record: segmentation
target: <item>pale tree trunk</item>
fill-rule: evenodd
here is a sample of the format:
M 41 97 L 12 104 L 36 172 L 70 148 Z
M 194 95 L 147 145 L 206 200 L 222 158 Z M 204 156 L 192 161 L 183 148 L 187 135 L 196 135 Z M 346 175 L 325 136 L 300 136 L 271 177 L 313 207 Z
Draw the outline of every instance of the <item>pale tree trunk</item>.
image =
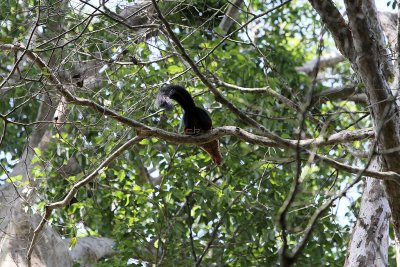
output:
M 381 162 L 379 169 L 392 171 L 400 173 L 400 120 L 396 99 L 399 95 L 397 86 L 389 86 L 389 77 L 399 72 L 393 70 L 392 62 L 387 53 L 383 31 L 379 23 L 374 1 L 370 0 L 345 0 L 346 11 L 348 18 L 348 22 L 346 22 L 332 1 L 309 0 L 311 4 L 319 14 L 334 38 L 336 45 L 342 54 L 349 60 L 361 79 L 367 96 L 373 121 L 377 144 L 377 152 L 381 154 Z M 372 223 L 362 226 L 360 221 L 357 225 L 350 246 L 351 250 L 347 263 L 351 266 L 376 266 L 367 264 L 370 260 L 361 261 L 368 251 L 357 251 L 368 249 L 370 253 L 383 259 L 387 258 L 387 250 L 383 251 L 377 246 L 369 246 L 365 243 L 357 243 L 358 235 L 363 235 L 363 231 L 372 233 L 376 224 Z M 400 192 L 399 181 L 384 181 L 383 183 L 390 208 L 392 221 L 396 240 L 396 250 L 398 251 L 400 236 Z M 368 212 L 361 209 L 360 218 L 364 220 L 365 215 L 373 222 L 373 217 L 378 215 L 378 210 Z M 368 200 L 369 190 L 374 190 L 381 184 L 369 181 L 365 193 Z M 383 207 L 379 197 L 373 208 Z M 379 236 L 367 236 L 375 239 Z M 385 226 L 381 225 L 381 231 Z M 365 261 L 366 265 L 362 265 Z
M 26 147 L 25 152 L 9 177 L 22 176 L 21 180 L 17 182 L 5 184 L 1 189 L 0 202 L 0 215 L 3 219 L 0 225 L 0 266 L 8 267 L 17 266 L 27 266 L 26 254 L 32 235 L 33 231 L 40 221 L 40 216 L 25 211 L 24 207 L 29 207 L 35 202 L 33 193 L 34 183 L 32 179 L 31 171 L 33 166 L 31 162 L 35 154 L 33 148 L 37 148 L 43 149 L 47 146 L 51 132 L 47 130 L 48 124 L 39 124 L 30 136 L 30 141 Z M 64 243 L 59 235 L 54 232 L 50 227 L 46 227 L 43 233 L 43 237 L 34 251 L 34 255 L 32 258 L 32 266 L 58 266 L 71 266 L 72 262 L 68 254 L 68 248 Z M 55 111 L 50 103 L 54 104 L 47 95 L 43 100 L 37 119 L 44 121 L 52 121 Z M 29 185 L 22 187 L 18 186 L 29 180 Z
M 51 123 L 38 123 L 29 137 L 24 151 L 17 164 L 7 178 L 22 177 L 11 184 L 9 178 L 6 184 L 0 188 L 0 267 L 28 266 L 27 253 L 28 248 L 32 239 L 34 230 L 38 225 L 41 219 L 41 212 L 36 209 L 38 197 L 35 189 L 36 183 L 32 173 L 33 165 L 32 160 L 35 155 L 34 148 L 38 148 L 42 151 L 45 151 L 53 135 Z M 86 249 L 80 253 L 76 253 L 74 249 L 70 251 L 68 247 L 68 242 L 61 237 L 51 226 L 46 225 L 42 232 L 38 241 L 34 247 L 31 259 L 31 266 L 72 266 L 74 260 L 82 263 L 81 266 L 89 266 L 86 262 L 93 262 L 93 260 L 114 253 L 109 239 L 104 239 L 106 246 L 101 247 L 100 245 L 104 240 L 100 238 L 96 239 L 86 240 Z M 42 99 L 38 114 L 36 121 L 54 121 L 54 117 L 60 117 L 58 121 L 62 121 L 65 103 L 60 102 L 60 97 L 50 93 L 43 93 Z M 50 34 L 56 35 L 63 31 L 61 25 L 62 18 L 58 18 L 61 20 L 54 19 L 53 23 L 49 23 Z M 46 38 L 46 36 L 39 37 L 36 32 L 35 27 L 32 30 L 32 42 L 37 38 Z M 50 65 L 57 58 L 54 52 Z M 66 4 L 59 9 L 68 8 Z M 88 241 L 93 244 L 88 246 Z M 77 248 L 83 248 L 80 244 Z M 24 58 L 21 62 L 25 62 Z
M 5 184 L 1 189 L 0 200 L 0 215 L 2 219 L 0 223 L 0 267 L 27 266 L 27 250 L 31 241 L 34 230 L 42 219 L 34 209 L 31 213 L 24 208 L 33 207 L 36 199 L 34 190 L 34 183 L 31 172 L 33 165 L 31 161 L 34 156 L 34 148 L 38 147 L 42 151 L 46 148 L 52 134 L 51 129 L 48 129 L 49 124 L 39 124 L 30 137 L 30 141 L 23 155 L 11 174 L 10 177 L 21 175 L 22 179 L 17 182 Z M 43 230 L 39 239 L 34 248 L 31 259 L 32 266 L 72 266 L 73 260 L 81 263 L 81 266 L 90 266 L 91 263 L 106 255 L 110 255 L 114 254 L 113 247 L 114 242 L 106 238 L 84 238 L 81 243 L 78 238 L 76 249 L 68 250 L 68 240 L 64 240 L 57 232 L 47 225 Z M 62 114 L 55 114 L 55 109 L 50 107 L 57 103 L 46 96 L 43 100 L 37 120 L 46 121 L 52 121 L 54 116 L 62 117 Z M 28 180 L 30 181 L 28 186 L 22 187 L 18 186 Z
M 346 267 L 363 266 L 383 267 L 388 265 L 389 230 L 390 210 L 381 181 L 371 178 L 366 178 L 363 196 L 362 197 L 360 209 L 356 225 L 355 225 L 349 246 L 348 253 L 345 264 Z M 370 169 L 375 170 L 379 170 L 379 163 L 376 157 L 371 164 Z
M 384 188 L 385 183 L 371 178 L 367 178 L 357 222 L 354 228 L 352 237 L 349 246 L 349 254 L 346 260 L 345 266 L 388 266 L 388 249 L 389 239 L 388 234 L 390 214 L 390 209 Z M 370 29 L 373 34 L 377 44 L 382 48 L 385 47 L 384 32 L 378 19 L 377 10 L 372 2 L 368 1 L 362 4 L 363 14 L 366 14 Z M 380 66 L 383 73 L 382 77 L 393 71 L 390 60 Z M 379 169 L 381 165 L 377 161 L 374 157 L 374 161 L 371 165 L 372 168 Z M 375 124 L 375 132 L 380 133 L 382 126 Z M 390 51 L 386 51 L 386 54 L 390 54 Z M 385 31 L 386 34 L 391 31 Z M 397 94 L 395 90 L 393 94 Z M 396 72 L 396 77 L 399 75 Z M 392 85 L 391 89 L 395 88 Z

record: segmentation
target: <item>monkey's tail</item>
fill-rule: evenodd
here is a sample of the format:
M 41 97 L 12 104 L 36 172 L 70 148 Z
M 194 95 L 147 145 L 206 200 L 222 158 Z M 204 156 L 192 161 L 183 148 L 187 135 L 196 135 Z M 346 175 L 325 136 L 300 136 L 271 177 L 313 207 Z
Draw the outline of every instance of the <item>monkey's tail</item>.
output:
M 175 100 L 185 111 L 189 112 L 194 110 L 196 106 L 195 105 L 194 101 L 190 94 L 182 87 L 178 85 L 164 85 L 160 90 L 157 96 L 156 101 L 156 105 L 159 107 L 164 108 L 170 110 L 173 108 L 173 102 L 170 100 Z

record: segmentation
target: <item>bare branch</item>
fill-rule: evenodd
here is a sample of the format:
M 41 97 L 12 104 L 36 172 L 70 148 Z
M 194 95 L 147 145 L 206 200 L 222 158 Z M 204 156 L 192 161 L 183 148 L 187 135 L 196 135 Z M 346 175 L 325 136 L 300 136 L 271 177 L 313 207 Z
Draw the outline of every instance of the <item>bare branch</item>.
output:
M 74 262 L 78 262 L 82 264 L 95 262 L 96 261 L 103 257 L 115 255 L 117 253 L 114 249 L 115 243 L 112 239 L 103 237 L 88 236 L 86 237 L 78 238 L 75 246 L 71 248 L 71 257 Z M 64 240 L 65 244 L 69 244 L 70 240 L 69 238 Z
M 313 7 L 319 14 L 329 30 L 332 34 L 336 45 L 341 53 L 353 63 L 355 59 L 355 54 L 352 36 L 351 32 L 344 19 L 335 5 L 331 0 L 322 1 L 320 0 L 308 0 Z
M 350 100 L 356 102 L 360 102 L 364 104 L 366 104 L 368 100 L 367 101 L 367 96 L 363 93 L 357 93 L 357 90 L 356 85 L 350 84 L 348 85 L 342 86 L 329 89 L 325 90 L 313 95 L 312 99 L 312 103 L 317 104 L 321 104 L 327 102 L 325 101 L 340 100 Z
M 276 99 L 297 112 L 301 113 L 303 112 L 301 106 L 284 96 L 275 91 L 270 87 L 269 86 L 258 88 L 247 88 L 227 83 L 223 81 L 216 77 L 214 77 L 216 80 L 217 85 L 228 89 L 237 90 L 246 93 L 263 93 L 275 98 Z M 323 123 L 317 119 L 310 115 L 309 114 L 308 118 L 315 123 L 319 125 L 322 125 Z
M 345 60 L 345 57 L 341 54 L 337 52 L 335 52 L 328 55 L 324 56 L 319 59 L 319 69 L 322 70 L 326 68 L 334 66 L 339 63 Z M 319 58 L 315 58 L 305 63 L 302 66 L 294 68 L 299 72 L 303 72 L 309 75 L 311 75 L 317 63 L 318 59 Z
M 228 89 L 237 90 L 241 92 L 248 93 L 264 93 L 273 97 L 279 101 L 283 103 L 289 107 L 297 111 L 300 111 L 300 107 L 295 103 L 289 99 L 273 90 L 272 88 L 268 86 L 260 88 L 248 88 L 242 87 L 232 84 L 227 83 L 219 79 L 217 79 L 217 85 Z
M 225 34 L 227 34 L 232 26 L 237 20 L 239 16 L 239 12 L 241 7 L 244 2 L 244 0 L 236 0 L 232 3 L 230 3 L 230 5 L 225 15 L 221 21 L 219 27 Z

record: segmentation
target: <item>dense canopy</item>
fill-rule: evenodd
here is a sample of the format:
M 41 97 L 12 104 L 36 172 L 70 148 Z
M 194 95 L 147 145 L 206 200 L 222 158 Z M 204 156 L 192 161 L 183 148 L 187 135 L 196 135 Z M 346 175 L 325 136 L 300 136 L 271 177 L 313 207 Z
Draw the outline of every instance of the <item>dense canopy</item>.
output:
M 336 6 L 330 1 L 154 1 L 95 1 L 11 0 L 0 2 L 0 173 L 1 183 L 0 218 L 1 240 L 0 265 L 21 262 L 38 266 L 56 266 L 64 254 L 63 266 L 157 266 L 336 266 L 351 265 L 352 229 L 363 222 L 371 240 L 378 240 L 373 260 L 395 264 L 395 247 L 387 247 L 398 231 L 389 231 L 390 207 L 396 223 L 395 198 L 400 168 L 389 161 L 396 158 L 396 113 L 398 84 L 396 14 L 377 12 L 372 1 L 345 1 L 345 5 Z M 196 104 L 210 114 L 214 129 L 207 133 L 198 135 L 184 135 L 183 110 L 178 104 L 170 112 L 155 105 L 156 95 L 164 84 L 177 84 L 187 88 Z M 220 167 L 199 146 L 217 138 L 224 158 Z M 364 191 L 364 201 L 378 211 L 374 223 L 368 224 L 359 200 Z M 347 18 L 341 15 L 342 8 L 346 8 Z M 370 202 L 366 192 L 376 196 Z M 13 247 L 22 248 L 19 252 L 11 252 Z M 358 256 L 358 263 L 369 262 Z M 395 0 L 389 3 L 396 10 Z M 389 202 L 383 190 L 384 182 Z M 382 256 L 378 249 L 386 249 Z M 372 38 L 363 40 L 363 34 Z

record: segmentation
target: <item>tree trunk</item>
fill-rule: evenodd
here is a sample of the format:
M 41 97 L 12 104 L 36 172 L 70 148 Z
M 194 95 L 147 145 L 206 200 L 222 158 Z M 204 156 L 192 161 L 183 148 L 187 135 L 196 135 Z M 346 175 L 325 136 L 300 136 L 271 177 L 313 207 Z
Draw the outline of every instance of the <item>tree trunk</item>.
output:
M 334 37 L 336 45 L 343 55 L 349 60 L 361 79 L 367 96 L 374 124 L 374 128 L 377 144 L 377 152 L 381 154 L 381 169 L 400 173 L 399 154 L 400 140 L 400 120 L 396 99 L 398 95 L 398 88 L 390 88 L 388 78 L 394 73 L 391 65 L 392 59 L 388 58 L 383 31 L 379 21 L 374 1 L 370 0 L 345 0 L 346 11 L 348 18 L 347 24 L 332 1 L 322 1 L 310 0 L 311 4 L 320 15 Z M 391 213 L 397 248 L 400 238 L 400 193 L 398 181 L 383 181 L 384 186 Z M 375 226 L 367 223 L 364 227 L 368 231 L 367 227 Z M 347 260 L 353 264 L 353 257 Z M 360 251 L 359 256 L 366 254 Z
M 349 245 L 348 254 L 345 264 L 346 267 L 361 266 L 370 266 L 381 267 L 389 265 L 388 264 L 389 229 L 390 209 L 381 181 L 371 178 L 367 178 L 366 181 L 359 214 Z M 379 163 L 377 158 L 374 158 L 369 169 L 379 170 Z

